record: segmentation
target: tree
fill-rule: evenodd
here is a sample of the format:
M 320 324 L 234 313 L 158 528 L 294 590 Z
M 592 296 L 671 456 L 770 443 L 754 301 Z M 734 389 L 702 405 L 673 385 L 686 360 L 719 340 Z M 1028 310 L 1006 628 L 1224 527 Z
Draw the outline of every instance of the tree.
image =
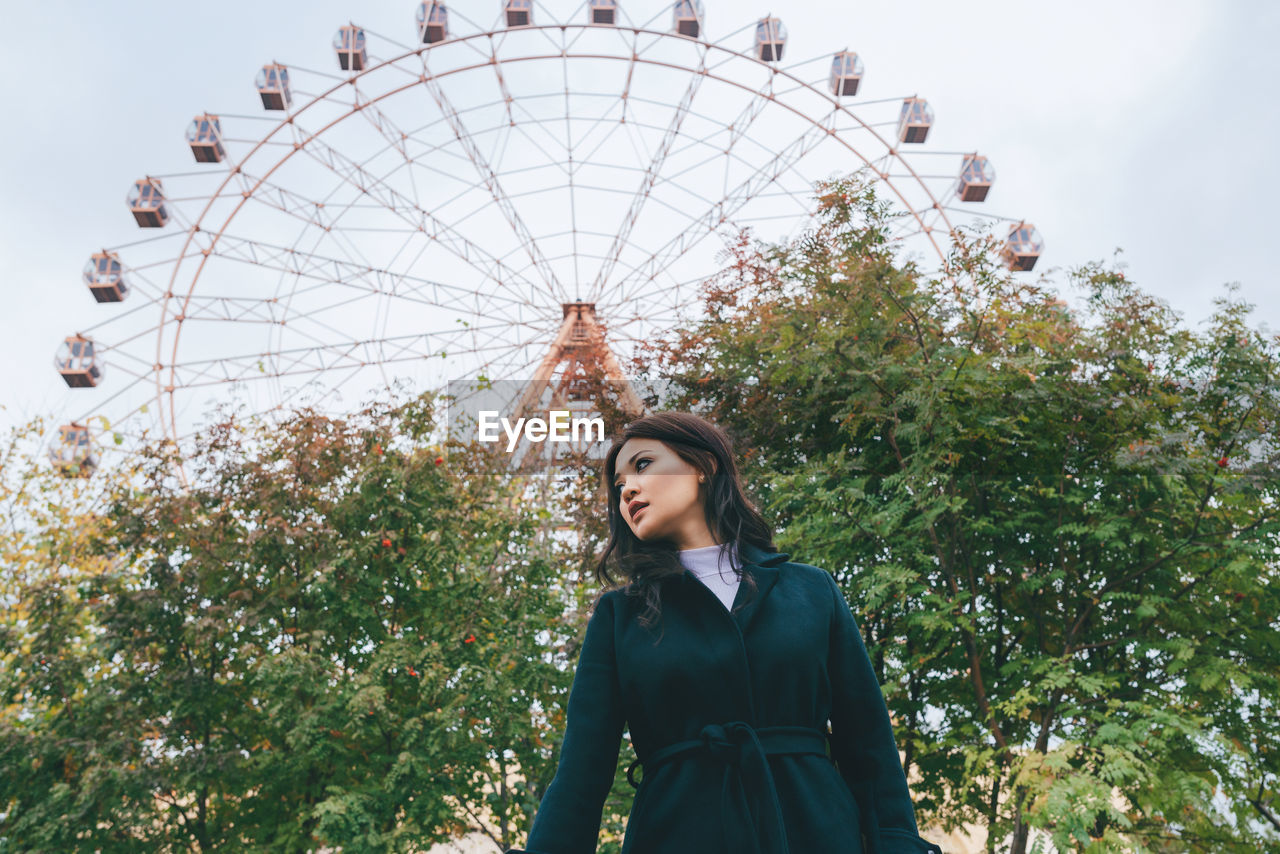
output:
M 780 525 L 780 548 L 836 574 L 858 616 L 894 717 L 921 814 L 951 829 L 965 821 L 987 825 L 990 852 L 1007 836 L 1013 854 L 1025 854 L 1033 826 L 1048 832 L 1059 851 L 1253 851 L 1280 846 L 1276 792 L 1280 761 L 1280 653 L 1276 428 L 1280 421 L 1276 340 L 1246 326 L 1249 306 L 1223 297 L 1203 334 L 1184 330 L 1168 307 L 1141 292 L 1119 269 L 1093 263 L 1070 273 L 1084 304 L 1072 311 L 1048 282 L 1020 283 L 1000 268 L 993 241 L 978 234 L 950 259 L 956 282 L 930 278 L 894 258 L 884 206 L 862 185 L 846 179 L 820 187 L 818 227 L 787 246 L 760 246 L 744 233 L 705 290 L 707 321 L 674 332 L 636 363 L 643 376 L 673 383 L 672 408 L 699 408 L 734 434 L 759 500 Z
M 224 420 L 202 433 L 189 457 L 197 476 L 188 490 L 172 482 L 172 446 L 150 446 L 127 475 L 104 479 L 109 495 L 75 529 L 79 570 L 95 561 L 99 571 L 26 579 L 14 586 L 1 626 L 0 847 L 57 851 L 236 850 L 305 851 L 336 844 L 349 851 L 410 851 L 479 828 L 506 847 L 526 820 L 530 790 L 507 785 L 512 768 L 537 781 L 549 775 L 555 749 L 547 744 L 570 680 L 563 650 L 581 630 L 582 616 L 570 610 L 555 544 L 539 535 L 548 510 L 518 500 L 522 489 L 496 458 L 471 445 L 430 445 L 434 399 L 428 394 L 399 405 L 375 405 L 344 421 L 303 410 L 272 426 Z M 36 551 L 47 558 L 58 532 L 25 531 Z M 3 559 L 10 564 L 20 537 L 14 536 Z

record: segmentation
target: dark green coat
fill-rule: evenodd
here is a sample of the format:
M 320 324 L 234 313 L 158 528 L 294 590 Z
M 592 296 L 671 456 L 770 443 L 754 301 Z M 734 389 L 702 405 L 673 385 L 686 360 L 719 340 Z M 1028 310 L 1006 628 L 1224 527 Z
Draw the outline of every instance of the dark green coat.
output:
M 744 544 L 739 555 L 760 589 L 741 611 L 733 615 L 692 572 L 662 581 L 662 622 L 649 632 L 634 621 L 644 604 L 616 590 L 604 594 L 589 620 L 569 699 L 565 734 L 557 771 L 540 804 L 525 849 L 510 849 L 508 854 L 592 854 L 596 849 L 603 803 L 613 784 L 624 726 L 628 724 L 632 741 L 643 771 L 627 825 L 623 854 L 942 854 L 938 847 L 921 839 L 884 699 L 850 608 L 829 572 Z M 734 607 L 746 599 L 748 586 L 740 583 Z

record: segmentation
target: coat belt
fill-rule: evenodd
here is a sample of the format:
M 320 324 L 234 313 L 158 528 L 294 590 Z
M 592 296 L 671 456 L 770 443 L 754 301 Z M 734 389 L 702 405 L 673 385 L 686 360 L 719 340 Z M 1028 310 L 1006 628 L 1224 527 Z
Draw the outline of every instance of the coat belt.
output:
M 639 787 L 632 776 L 636 765 L 642 764 L 646 779 L 659 766 L 683 754 L 702 752 L 724 763 L 722 790 L 722 818 L 726 851 L 747 854 L 790 854 L 783 818 L 773 777 L 766 756 L 780 754 L 812 754 L 827 756 L 826 732 L 809 727 L 778 726 L 755 729 L 743 721 L 733 721 L 722 724 L 710 724 L 702 728 L 699 738 L 673 744 L 655 751 L 642 762 L 638 758 L 628 767 L 627 778 L 633 787 Z

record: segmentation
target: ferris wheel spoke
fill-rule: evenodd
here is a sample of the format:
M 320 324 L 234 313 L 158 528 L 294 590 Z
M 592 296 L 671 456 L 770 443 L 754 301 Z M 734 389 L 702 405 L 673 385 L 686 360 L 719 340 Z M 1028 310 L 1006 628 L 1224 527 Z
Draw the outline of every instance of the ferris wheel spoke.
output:
M 506 111 L 507 126 L 510 127 L 516 124 L 513 112 L 513 105 L 515 101 L 507 84 L 502 63 L 497 57 L 497 53 L 491 43 L 491 61 L 497 83 L 504 107 Z
M 573 137 L 573 112 L 571 108 L 571 102 L 568 62 L 568 53 L 569 45 L 564 43 L 567 37 L 565 31 L 561 31 L 562 46 L 561 67 L 564 82 L 563 97 L 565 111 L 564 118 L 564 145 L 567 151 L 567 176 L 571 239 L 573 251 L 572 265 L 575 300 L 579 298 L 579 290 L 582 279 L 581 270 L 582 259 L 579 254 L 579 237 L 577 219 L 576 171 L 580 168 L 574 157 L 575 144 Z
M 629 242 L 631 234 L 650 194 L 658 180 L 661 171 L 691 108 L 693 100 L 703 81 L 707 55 L 705 49 L 699 51 L 699 67 L 691 76 L 684 93 L 649 164 L 617 232 L 611 247 L 606 253 L 606 260 L 599 270 L 590 288 L 590 293 L 597 293 L 610 276 L 620 254 Z
M 409 138 L 381 108 L 375 100 L 370 100 L 359 112 L 363 117 L 388 143 L 396 151 L 400 154 L 406 164 L 413 166 L 414 160 L 409 156 L 407 142 Z M 407 170 L 414 208 L 419 210 L 423 208 L 412 169 Z
M 102 347 L 100 351 L 104 357 L 104 374 L 109 371 L 112 376 L 123 373 L 132 379 L 117 389 L 109 396 L 103 400 L 94 404 L 92 410 L 82 414 L 74 420 L 81 423 L 85 422 L 95 414 L 101 412 L 118 399 L 123 398 L 139 386 L 151 381 L 158 383 L 158 378 L 163 367 L 138 357 L 124 348 L 130 343 L 145 336 L 155 337 L 160 326 L 153 326 L 130 337 L 116 341 L 109 346 Z M 117 414 L 115 421 L 123 421 L 139 411 L 141 404 L 125 412 Z M 137 364 L 138 370 L 132 370 L 128 363 Z
M 409 231 L 418 232 L 449 251 L 456 257 L 474 268 L 489 281 L 503 287 L 511 287 L 511 279 L 532 289 L 536 287 L 533 281 L 517 276 L 489 252 L 459 233 L 455 229 L 401 195 L 400 199 L 405 203 L 402 207 L 393 209 L 400 218 L 405 221 Z M 259 188 L 265 187 L 268 193 L 253 192 L 250 198 L 281 211 L 286 214 L 318 227 L 326 233 L 342 232 L 335 216 L 326 221 L 320 218 L 319 212 L 325 210 L 324 203 L 304 197 L 295 192 L 265 179 L 258 179 L 255 186 Z M 318 147 L 332 151 L 328 145 L 320 141 Z M 360 184 L 351 184 L 359 190 Z
M 682 185 L 679 179 L 687 175 L 700 173 L 711 163 L 723 159 L 726 165 L 726 192 L 729 167 L 739 162 L 748 168 L 753 167 L 746 159 L 734 152 L 732 148 L 720 149 L 714 146 L 712 140 L 723 132 L 723 128 L 716 128 L 702 138 L 692 140 L 676 152 L 682 154 L 686 151 L 702 147 L 710 149 L 705 157 L 665 176 L 660 183 L 665 184 Z M 699 196 L 702 200 L 711 203 L 703 196 Z
M 339 208 L 339 213 L 331 218 L 328 225 L 321 225 L 321 232 L 330 238 L 333 246 L 343 253 L 352 264 L 361 264 L 365 266 L 370 266 L 369 261 L 353 241 L 344 241 L 342 232 L 339 228 L 336 233 L 334 228 L 343 212 Z M 228 252 L 222 252 L 218 250 L 223 243 L 225 224 L 222 232 L 215 236 L 210 246 L 202 248 L 201 252 L 205 255 L 205 259 L 201 261 L 201 270 L 203 270 L 209 256 L 218 256 L 233 260 L 243 260 L 243 256 L 238 259 Z M 305 199 L 302 203 L 314 206 L 317 214 L 324 209 L 332 215 L 333 207 L 326 207 L 332 199 L 332 192 L 329 197 L 325 197 L 323 201 L 318 201 Z M 284 304 L 278 307 L 287 315 L 301 279 L 300 277 L 293 277 L 293 290 L 285 298 Z M 181 311 L 185 315 L 195 298 L 195 288 L 192 288 L 184 299 Z M 173 351 L 170 360 L 177 364 L 180 333 L 174 335 L 173 344 Z M 282 201 L 286 202 L 291 201 L 297 206 L 298 193 L 293 193 L 292 198 L 285 198 L 282 193 Z M 295 135 L 303 132 L 295 123 L 291 128 Z M 304 142 L 300 139 L 294 145 L 294 150 L 300 150 Z M 256 188 L 267 182 L 263 178 L 258 178 Z M 296 242 L 292 248 L 293 251 L 297 251 L 298 243 Z M 272 301 L 279 304 L 279 299 L 277 295 Z M 262 265 L 262 269 L 271 269 L 269 265 Z M 284 325 L 284 318 L 275 322 Z M 278 270 L 285 274 L 282 279 L 287 275 L 287 270 Z M 311 152 L 307 152 L 307 156 L 313 156 Z M 276 184 L 267 184 L 274 188 Z M 183 316 L 179 316 L 179 321 Z M 317 239 L 317 243 L 321 242 Z
M 153 363 L 136 356 L 124 349 L 128 345 L 135 341 L 143 339 L 148 336 L 154 339 L 162 324 L 155 324 L 147 328 L 141 329 L 128 336 L 114 340 L 110 345 L 103 345 L 98 348 L 104 355 L 115 352 L 130 358 L 145 369 L 149 370 L 154 367 Z
M 688 150 L 705 147 L 711 150 L 706 157 L 664 177 L 661 183 L 678 183 L 680 178 L 689 174 L 697 174 L 716 161 L 723 160 L 725 165 L 724 195 L 728 194 L 728 180 L 731 166 L 736 162 L 752 168 L 747 160 L 734 152 L 738 144 L 773 97 L 771 87 L 757 93 L 728 127 L 730 133 L 728 145 L 723 148 L 713 140 L 726 130 L 722 127 L 715 127 L 703 137 L 691 140 L 675 152 L 681 154 Z M 798 201 L 807 210 L 807 202 L 801 201 L 788 186 L 783 193 Z M 693 113 L 697 117 L 710 124 L 715 124 L 712 118 Z M 713 203 L 706 197 L 691 193 L 708 205 Z M 752 198 L 764 198 L 771 194 L 757 193 Z
M 670 290 L 672 294 L 671 298 L 664 300 L 655 313 L 655 308 L 651 306 L 639 305 L 635 300 L 619 305 L 613 315 L 624 319 L 629 323 L 652 323 L 651 318 L 656 318 L 659 324 L 664 316 L 659 312 L 666 312 L 665 318 L 673 320 L 678 319 L 687 320 L 687 310 L 700 308 L 700 299 L 699 288 L 706 279 L 705 275 L 700 274 L 691 278 L 676 282 Z
M 139 295 L 147 292 L 151 302 L 140 302 L 132 308 L 104 319 L 98 323 L 81 329 L 84 334 L 106 325 L 119 321 L 143 310 L 154 309 L 155 302 L 161 299 L 166 289 L 155 281 L 150 274 L 156 271 L 166 272 L 173 264 L 172 258 L 162 261 L 122 267 L 122 275 L 127 276 L 131 288 L 137 291 Z M 108 251 L 115 252 L 116 247 Z
M 225 259 L 312 280 L 316 287 L 330 284 L 352 287 L 362 283 L 369 294 L 382 294 L 423 304 L 472 312 L 486 310 L 492 305 L 469 304 L 465 300 L 477 298 L 476 289 L 424 278 L 382 267 L 377 267 L 224 233 L 210 254 Z M 511 306 L 522 304 L 521 300 L 486 293 L 490 303 L 501 302 Z
M 340 340 L 350 333 L 315 317 L 313 312 L 301 313 L 290 319 L 294 321 L 289 330 L 292 335 L 300 336 L 314 342 L 319 346 L 325 346 L 327 340 Z M 322 338 L 312 333 L 308 326 L 317 327 L 320 332 L 327 332 L 329 335 L 328 339 Z M 343 304 L 339 303 L 338 308 Z
M 618 293 L 620 299 L 626 299 L 628 290 L 641 282 L 654 280 L 682 255 L 728 221 L 753 197 L 828 136 L 829 132 L 825 122 L 816 122 L 773 160 L 764 163 L 721 199 L 696 218 L 690 218 L 689 224 L 681 228 L 678 234 L 643 261 L 629 269 L 624 277 L 604 293 Z
M 308 333 L 299 320 L 304 320 L 332 333 L 333 338 L 343 338 L 346 332 L 318 319 L 317 315 L 329 312 L 348 304 L 367 299 L 369 295 L 365 294 L 348 299 L 298 312 L 289 319 L 294 322 L 290 329 L 294 333 L 303 335 L 320 344 L 322 340 Z M 473 317 L 483 317 L 487 320 L 501 320 L 510 327 L 522 325 L 518 313 L 504 317 L 492 312 L 472 312 Z M 460 318 L 455 318 L 455 323 L 460 323 L 475 335 L 486 334 L 489 327 L 477 326 Z M 546 319 L 539 316 L 538 320 L 545 323 Z M 384 331 L 386 321 L 389 315 L 384 320 Z
M 599 151 L 608 143 L 612 141 L 619 128 L 625 125 L 619 120 L 624 109 L 622 101 L 618 99 L 607 105 L 605 111 L 594 120 L 592 124 L 579 138 L 579 144 L 585 143 L 588 138 L 603 126 L 607 126 L 594 146 L 576 161 L 576 168 L 580 169 L 582 163 L 590 163 Z M 642 170 L 638 167 L 632 166 L 630 170 L 643 174 Z
M 815 124 L 806 135 L 796 142 L 776 160 L 764 166 L 782 164 L 784 168 L 775 170 L 769 181 L 771 182 L 790 168 L 830 133 L 830 122 L 834 116 L 834 112 L 824 120 Z M 724 152 L 726 184 L 731 163 L 734 158 L 733 149 L 762 111 L 771 98 L 758 92 L 739 115 L 734 124 L 742 127 L 742 132 L 731 136 L 731 144 Z M 733 204 L 716 203 L 703 199 L 710 206 L 704 220 L 716 212 L 718 204 L 728 210 L 723 215 L 726 220 L 752 198 L 758 198 L 763 194 L 755 190 L 750 181 L 759 175 L 764 167 L 760 167 L 744 182 L 731 191 L 726 191 L 723 199 Z M 695 237 L 686 229 L 664 248 L 668 264 L 703 239 L 709 231 Z M 677 173 L 665 177 L 663 182 L 674 181 L 682 175 L 702 168 L 706 163 L 695 163 Z M 709 141 L 719 130 L 707 136 L 704 141 Z M 707 160 L 713 160 L 722 155 L 712 155 Z M 804 208 L 805 203 L 792 194 Z M 700 141 L 696 141 L 685 147 L 691 147 Z M 639 268 L 633 267 L 631 273 Z
M 185 362 L 172 365 L 175 388 L 187 389 L 223 383 L 238 382 L 317 373 L 348 367 L 367 367 L 377 363 L 417 361 L 456 354 L 479 353 L 512 347 L 512 324 L 504 323 L 486 327 L 479 327 L 435 333 L 421 333 L 374 340 L 322 343 L 317 346 Z M 467 344 L 468 339 L 481 343 Z
M 422 216 L 427 214 L 419 204 L 390 185 L 383 177 L 375 175 L 362 164 L 347 157 L 319 137 L 313 135 L 304 142 L 302 152 L 330 171 L 359 193 L 331 219 L 329 228 L 340 227 L 339 219 L 354 206 L 361 196 L 368 196 L 371 200 L 403 221 L 411 230 L 424 232 L 421 220 L 415 220 L 415 215 Z
M 348 385 L 371 365 L 350 364 L 318 371 L 297 371 L 287 374 L 274 374 L 251 378 L 242 382 L 268 380 L 276 380 L 289 377 L 298 377 L 322 373 L 326 376 L 325 389 L 325 397 L 341 397 L 338 393 L 342 387 Z M 285 389 L 280 392 L 280 397 L 274 408 L 281 411 L 287 411 L 291 403 L 296 400 L 302 401 L 310 383 L 304 384 Z M 188 441 L 200 431 L 194 430 L 177 438 L 179 443 Z M 492 358 L 482 364 L 481 371 L 498 362 Z M 385 361 L 407 361 L 416 357 L 408 357 L 404 359 L 383 360 Z
M 1012 217 L 992 213 L 984 212 L 982 216 L 983 219 L 998 222 L 1005 222 L 1014 223 L 1022 221 L 1020 217 Z M 941 205 L 940 210 L 944 212 L 949 212 L 962 215 L 972 216 L 974 212 L 966 209 L 953 207 L 949 205 Z
M 501 186 L 496 175 L 473 138 L 467 131 L 456 109 L 427 65 L 427 58 L 424 52 L 422 81 L 438 107 L 446 117 L 455 136 L 466 152 L 517 239 L 524 247 L 542 277 L 544 285 L 551 289 L 553 299 L 560 302 L 563 289 L 550 265 L 541 255 L 541 250 L 515 207 Z M 498 62 L 496 49 L 491 54 L 494 63 Z
M 726 154 L 732 151 L 751 129 L 761 114 L 775 96 L 773 89 L 774 78 L 770 76 L 766 89 L 760 91 L 753 97 L 736 117 L 729 128 L 729 141 Z M 726 158 L 725 182 L 724 191 L 728 189 L 729 162 Z
M 83 412 L 77 417 L 73 419 L 73 423 L 86 423 L 92 418 L 106 409 L 109 405 L 122 398 L 139 386 L 144 384 L 151 378 L 149 374 L 136 374 L 128 372 L 133 379 L 102 401 L 94 403 L 92 407 Z M 130 410 L 117 414 L 113 421 L 117 423 L 125 421 L 139 411 L 141 405 L 146 404 L 141 404 Z M 121 368 L 116 365 L 107 362 L 107 367 L 111 368 L 113 374 Z
M 431 162 L 437 153 L 448 154 L 470 162 L 470 158 L 450 152 L 444 147 L 450 143 L 433 145 L 424 144 L 424 151 L 416 158 L 410 155 L 408 149 L 408 141 L 419 142 L 416 131 L 412 133 L 401 130 L 379 106 L 377 99 L 369 99 L 362 107 L 361 112 L 387 141 L 390 147 L 400 153 L 407 167 L 406 173 L 414 196 L 415 207 L 422 208 L 412 167 L 424 167 L 424 161 Z M 495 151 L 491 158 L 494 162 L 498 162 L 499 155 L 496 150 L 499 142 L 504 142 L 510 138 L 510 127 L 515 123 L 511 113 L 512 98 L 507 90 L 499 67 L 494 67 L 498 75 L 503 96 L 501 100 L 471 108 L 483 111 L 497 104 L 502 104 L 508 115 L 508 123 L 495 138 Z M 456 173 L 439 169 L 431 169 L 445 179 L 456 179 Z M 448 123 L 448 117 L 443 115 L 438 119 L 427 124 L 421 131 L 426 131 L 439 122 Z M 375 152 L 369 159 L 377 158 L 383 152 Z M 409 74 L 408 70 L 396 65 L 396 69 Z M 413 74 L 414 80 L 421 80 L 421 75 Z

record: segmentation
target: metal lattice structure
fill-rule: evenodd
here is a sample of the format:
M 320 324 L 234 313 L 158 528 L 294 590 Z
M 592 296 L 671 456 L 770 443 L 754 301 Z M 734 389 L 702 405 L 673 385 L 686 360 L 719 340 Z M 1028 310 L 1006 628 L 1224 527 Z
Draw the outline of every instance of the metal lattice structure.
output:
M 236 391 L 256 413 L 283 410 L 314 389 L 333 404 L 408 376 L 428 388 L 462 377 L 517 378 L 543 374 L 569 305 L 590 307 L 609 353 L 625 360 L 635 346 L 697 316 L 700 283 L 718 268 L 717 254 L 743 226 L 765 240 L 789 240 L 811 224 L 814 181 L 860 171 L 895 208 L 891 237 L 925 269 L 942 269 L 960 226 L 1009 219 L 1019 232 L 1010 267 L 1030 270 L 1043 242 L 1021 219 L 976 212 L 995 174 L 976 152 L 931 152 L 924 144 L 934 115 L 924 98 L 875 92 L 857 55 L 846 49 L 783 64 L 786 27 L 768 16 L 718 36 L 701 1 L 652 4 L 592 0 L 562 21 L 531 2 L 494 2 L 492 21 L 476 22 L 438 1 L 406 9 L 406 29 L 393 37 L 338 23 L 329 53 L 304 65 L 265 62 L 239 110 L 196 114 L 185 134 L 194 168 L 136 178 L 127 205 L 146 237 L 94 253 L 84 278 L 103 306 L 54 359 L 67 384 L 85 388 L 85 412 L 63 431 L 78 448 L 93 416 L 105 415 L 127 451 L 144 431 L 182 443 L 199 427 L 198 410 Z

